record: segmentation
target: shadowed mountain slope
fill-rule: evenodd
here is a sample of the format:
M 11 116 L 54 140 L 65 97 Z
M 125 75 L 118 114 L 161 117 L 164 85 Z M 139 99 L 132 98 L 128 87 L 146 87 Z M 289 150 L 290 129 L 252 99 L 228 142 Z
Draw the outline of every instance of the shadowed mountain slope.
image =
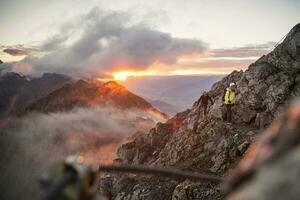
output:
M 30 111 L 49 112 L 66 111 L 70 110 L 76 107 L 90 107 L 98 105 L 110 105 L 115 106 L 122 109 L 139 109 L 147 111 L 152 112 L 157 115 L 162 119 L 166 119 L 166 115 L 160 112 L 144 99 L 134 94 L 129 91 L 123 86 L 114 81 L 112 81 L 102 84 L 96 84 L 86 81 L 80 80 L 74 83 L 70 83 L 42 98 L 28 106 L 26 110 Z

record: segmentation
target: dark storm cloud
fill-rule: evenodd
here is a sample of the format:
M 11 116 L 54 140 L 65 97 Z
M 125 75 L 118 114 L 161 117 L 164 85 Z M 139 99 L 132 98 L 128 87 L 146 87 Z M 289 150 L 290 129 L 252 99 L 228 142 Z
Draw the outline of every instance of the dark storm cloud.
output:
M 268 42 L 264 44 L 257 44 L 249 45 L 241 47 L 234 48 L 220 49 L 216 49 L 211 51 L 211 52 L 213 55 L 213 57 L 233 57 L 240 58 L 255 57 L 259 57 L 270 52 L 274 47 L 276 43 L 274 42 Z
M 28 55 L 32 53 L 41 51 L 38 47 L 30 45 L 18 44 L 16 45 L 0 45 L 0 51 L 1 51 L 12 56 L 24 56 Z
M 8 48 L 6 49 L 4 49 L 3 52 L 4 52 L 11 55 L 12 56 L 19 56 L 28 55 L 29 53 L 29 51 L 24 50 L 20 49 L 16 49 Z
M 206 48 L 207 44 L 198 39 L 192 39 L 176 38 L 169 34 L 155 30 L 141 23 L 131 23 L 131 16 L 126 13 L 120 13 L 103 11 L 98 9 L 93 9 L 90 13 L 64 25 L 61 28 L 61 32 L 43 43 L 40 48 L 49 53 L 41 57 L 31 56 L 26 57 L 21 63 L 32 65 L 32 72 L 38 74 L 45 72 L 54 72 L 65 73 L 75 75 L 85 75 L 106 73 L 108 71 L 115 70 L 136 69 L 141 70 L 145 69 L 150 65 L 156 62 L 168 64 L 174 64 L 180 56 L 203 52 Z

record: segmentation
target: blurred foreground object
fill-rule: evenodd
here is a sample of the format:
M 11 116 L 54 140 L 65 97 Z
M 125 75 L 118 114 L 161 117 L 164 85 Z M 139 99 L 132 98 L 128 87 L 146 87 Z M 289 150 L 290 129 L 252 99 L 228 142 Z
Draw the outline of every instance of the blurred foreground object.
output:
M 300 198 L 300 114 L 300 99 L 298 99 L 292 103 L 285 114 L 271 124 L 271 125 L 263 134 L 259 141 L 250 147 L 247 154 L 236 169 L 231 174 L 224 186 L 224 190 L 228 195 L 228 199 L 239 200 L 262 200 L 260 199 L 268 200 L 287 199 L 292 200 Z
M 83 164 L 84 158 L 81 156 L 70 156 L 64 161 L 59 162 L 53 165 L 50 170 L 43 174 L 42 175 L 39 180 L 41 185 L 44 190 L 44 193 L 41 199 L 44 200 L 98 200 L 103 199 L 96 195 L 97 189 L 97 184 L 96 171 L 88 166 Z
M 88 166 L 83 164 L 84 158 L 80 156 L 78 157 L 73 156 L 69 157 L 64 161 L 59 162 L 52 166 L 49 171 L 41 176 L 39 181 L 41 185 L 45 191 L 42 200 L 96 200 L 105 199 L 105 197 L 99 198 L 101 197 L 96 195 L 97 182 L 96 175 L 96 171 Z M 223 180 L 221 177 L 199 173 L 195 173 L 187 172 L 179 170 L 162 168 L 158 167 L 139 166 L 129 165 L 108 165 L 104 166 L 99 166 L 99 172 L 103 172 L 112 173 L 116 172 L 127 173 L 134 173 L 138 174 L 141 173 L 154 175 L 155 174 L 171 178 L 180 179 L 190 179 L 196 181 L 200 181 L 219 182 Z
M 124 173 L 145 174 L 153 175 L 157 175 L 169 178 L 178 179 L 187 179 L 197 181 L 214 182 L 218 182 L 216 183 L 223 181 L 223 178 L 218 176 L 199 173 L 182 171 L 177 169 L 166 168 L 158 167 L 152 167 L 140 165 L 126 165 L 122 164 L 124 165 L 100 165 L 98 170 L 100 171 L 98 172 L 117 173 L 121 172 Z

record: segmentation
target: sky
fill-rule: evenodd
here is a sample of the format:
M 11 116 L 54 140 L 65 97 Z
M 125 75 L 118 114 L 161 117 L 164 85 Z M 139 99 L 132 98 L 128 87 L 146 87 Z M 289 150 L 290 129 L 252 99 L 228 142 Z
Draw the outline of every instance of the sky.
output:
M 153 0 L 149 1 L 137 0 L 87 0 L 83 1 L 77 0 L 44 1 L 40 0 L 0 0 L 0 59 L 4 62 L 5 69 L 28 74 L 39 75 L 45 72 L 54 72 L 63 73 L 75 76 L 94 76 L 105 79 L 113 77 L 124 80 L 128 76 L 178 75 L 211 74 L 225 74 L 235 70 L 245 69 L 252 62 L 273 49 L 275 44 L 295 25 L 300 22 L 300 1 L 294 0 L 196 0 Z

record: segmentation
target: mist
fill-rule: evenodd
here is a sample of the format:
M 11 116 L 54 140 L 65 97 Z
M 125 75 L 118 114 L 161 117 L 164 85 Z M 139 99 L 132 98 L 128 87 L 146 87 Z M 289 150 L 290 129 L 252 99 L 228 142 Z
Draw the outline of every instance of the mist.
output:
M 222 79 L 225 75 L 204 75 L 200 76 L 163 76 L 141 77 L 132 77 L 123 83 L 128 89 L 136 94 L 152 100 L 158 99 L 174 105 L 178 110 L 183 111 L 191 106 L 202 94 L 203 90 L 209 90 L 214 83 Z M 182 92 L 177 92 L 179 90 Z
M 85 157 L 85 162 L 95 167 L 100 164 L 106 164 L 112 162 L 117 145 L 131 135 L 137 132 L 144 132 L 150 129 L 159 119 L 155 116 L 142 110 L 121 110 L 111 107 L 95 107 L 93 108 L 78 108 L 66 113 L 52 113 L 48 114 L 32 113 L 20 119 L 13 119 L 4 125 L 2 123 L 0 142 L 0 149 L 1 153 L 0 162 L 1 177 L 0 182 L 0 199 L 10 200 L 11 199 L 38 199 L 39 195 L 39 189 L 36 179 L 42 172 L 46 170 L 56 161 L 63 159 L 69 155 L 81 155 Z

